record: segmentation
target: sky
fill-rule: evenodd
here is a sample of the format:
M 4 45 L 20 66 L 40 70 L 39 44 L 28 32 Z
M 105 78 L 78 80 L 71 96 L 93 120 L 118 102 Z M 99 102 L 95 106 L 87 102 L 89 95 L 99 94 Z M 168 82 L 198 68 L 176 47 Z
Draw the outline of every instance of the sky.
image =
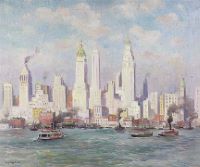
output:
M 39 82 L 42 83 L 52 84 L 54 75 L 58 74 L 62 75 L 68 87 L 72 88 L 74 84 L 76 52 L 80 42 L 82 40 L 88 58 L 89 74 L 89 83 L 90 81 L 91 65 L 90 60 L 93 49 L 98 48 L 101 60 L 101 86 L 104 87 L 108 81 L 114 80 L 116 75 L 121 69 L 122 60 L 124 45 L 124 40 L 128 37 L 132 42 L 132 46 L 136 64 L 137 94 L 140 95 L 142 91 L 142 85 L 145 75 L 148 75 L 149 91 L 172 92 L 176 90 L 178 86 L 180 78 L 184 77 L 186 81 L 188 95 L 192 97 L 196 86 L 200 86 L 200 27 L 200 1 L 196 0 L 124 0 L 21 0 L 17 1 L 13 0 L 0 0 L 0 85 L 8 81 L 14 85 L 14 92 L 18 95 L 19 74 L 23 67 L 24 63 L 24 58 L 34 54 L 36 48 L 40 51 L 31 59 L 28 65 L 33 77 L 33 83 Z

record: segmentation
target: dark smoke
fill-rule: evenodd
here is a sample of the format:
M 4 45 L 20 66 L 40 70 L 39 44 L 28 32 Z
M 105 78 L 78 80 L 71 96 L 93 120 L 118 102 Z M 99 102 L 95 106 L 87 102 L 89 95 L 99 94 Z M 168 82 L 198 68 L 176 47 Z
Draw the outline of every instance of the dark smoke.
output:
M 39 53 L 39 48 L 36 47 L 34 54 L 30 56 L 25 57 L 24 63 L 27 64 L 33 57 Z
M 189 127 L 190 128 L 191 128 L 193 120 L 198 118 L 198 114 L 196 112 L 192 112 L 194 113 L 191 113 L 188 119 Z
M 167 115 L 168 113 L 168 117 L 167 121 L 169 125 L 171 131 L 171 126 L 172 128 L 171 123 L 173 122 L 173 118 L 172 114 L 175 113 L 177 113 L 177 111 L 179 108 L 176 104 L 173 104 L 168 108 Z

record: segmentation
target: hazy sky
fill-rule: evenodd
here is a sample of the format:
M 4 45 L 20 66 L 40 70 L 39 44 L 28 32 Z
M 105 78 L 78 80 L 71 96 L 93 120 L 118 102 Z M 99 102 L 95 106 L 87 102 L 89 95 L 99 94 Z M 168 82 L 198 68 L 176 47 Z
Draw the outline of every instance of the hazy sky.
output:
M 29 63 L 29 67 L 32 72 L 33 81 L 47 82 L 51 84 L 55 73 L 61 74 L 68 86 L 72 87 L 74 81 L 75 59 L 76 49 L 81 39 L 85 48 L 89 64 L 92 51 L 96 46 L 99 49 L 101 58 L 101 64 L 102 88 L 108 80 L 114 79 L 116 74 L 121 68 L 124 44 L 124 40 L 127 36 L 131 39 L 137 67 L 137 94 L 140 94 L 142 85 L 145 74 L 149 73 L 149 86 L 151 91 L 174 91 L 179 83 L 179 78 L 185 76 L 188 89 L 192 95 L 195 86 L 200 85 L 200 1 L 196 0 L 143 0 L 128 0 L 124 1 L 114 0 L 90 0 L 80 1 L 70 0 L 66 1 L 58 0 L 5 0 L 7 1 L 0 0 L 0 84 L 6 81 L 11 81 L 14 85 L 15 93 L 18 94 L 18 80 L 19 74 L 23 66 L 24 58 L 25 57 L 33 54 L 36 47 L 41 51 Z M 44 76 L 48 78 L 44 81 Z

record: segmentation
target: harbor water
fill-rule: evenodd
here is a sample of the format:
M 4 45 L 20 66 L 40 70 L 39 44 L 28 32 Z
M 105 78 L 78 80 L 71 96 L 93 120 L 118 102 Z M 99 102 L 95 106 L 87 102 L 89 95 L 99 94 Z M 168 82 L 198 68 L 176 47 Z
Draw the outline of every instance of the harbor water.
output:
M 200 129 L 188 130 L 180 130 L 180 135 L 176 137 L 156 137 L 159 131 L 155 129 L 153 137 L 141 138 L 135 138 L 131 137 L 129 132 L 119 133 L 112 129 L 89 129 L 85 130 L 81 129 L 64 129 L 65 137 L 63 139 L 52 141 L 36 141 L 39 132 L 34 132 L 27 129 L 19 129 L 16 130 L 0 131 L 0 167 L 200 167 Z

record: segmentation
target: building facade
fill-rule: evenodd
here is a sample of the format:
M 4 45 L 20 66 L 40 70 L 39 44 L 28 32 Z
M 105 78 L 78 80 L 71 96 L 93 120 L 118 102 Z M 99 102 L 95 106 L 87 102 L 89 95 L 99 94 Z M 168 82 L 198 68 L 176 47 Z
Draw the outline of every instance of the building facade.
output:
M 31 101 L 32 95 L 32 78 L 30 70 L 28 68 L 27 64 L 25 64 L 23 69 L 20 74 L 19 83 L 19 106 L 22 108 L 27 108 L 29 104 L 29 101 Z
M 61 76 L 59 75 L 55 75 L 57 76 L 54 76 L 53 88 L 52 90 L 53 100 L 54 110 L 56 114 L 56 116 L 62 113 L 62 112 L 66 112 L 66 88 L 63 80 Z
M 85 118 L 89 118 L 89 109 L 88 111 L 89 105 L 89 88 L 87 78 L 87 60 L 85 51 L 81 42 L 80 45 L 77 51 L 76 58 L 76 69 L 75 78 L 75 82 L 73 90 L 73 108 L 74 108 L 78 109 L 78 113 L 79 117 Z
M 13 105 L 13 87 L 11 83 L 4 83 L 3 86 L 3 109 L 2 113 L 3 112 L 2 114 L 3 118 L 8 117 L 8 116 L 11 112 Z
M 130 40 L 127 39 L 125 42 L 125 47 L 123 56 L 122 67 L 122 100 L 124 104 L 124 107 L 126 107 L 128 106 L 130 102 L 135 100 L 135 66 L 134 57 Z
M 93 52 L 92 57 L 92 69 L 91 73 L 92 71 L 91 82 L 90 89 L 90 93 L 89 108 L 92 109 L 95 107 L 93 106 L 100 106 L 102 105 L 101 101 L 101 97 L 100 80 L 100 57 L 97 49 L 96 48 Z

